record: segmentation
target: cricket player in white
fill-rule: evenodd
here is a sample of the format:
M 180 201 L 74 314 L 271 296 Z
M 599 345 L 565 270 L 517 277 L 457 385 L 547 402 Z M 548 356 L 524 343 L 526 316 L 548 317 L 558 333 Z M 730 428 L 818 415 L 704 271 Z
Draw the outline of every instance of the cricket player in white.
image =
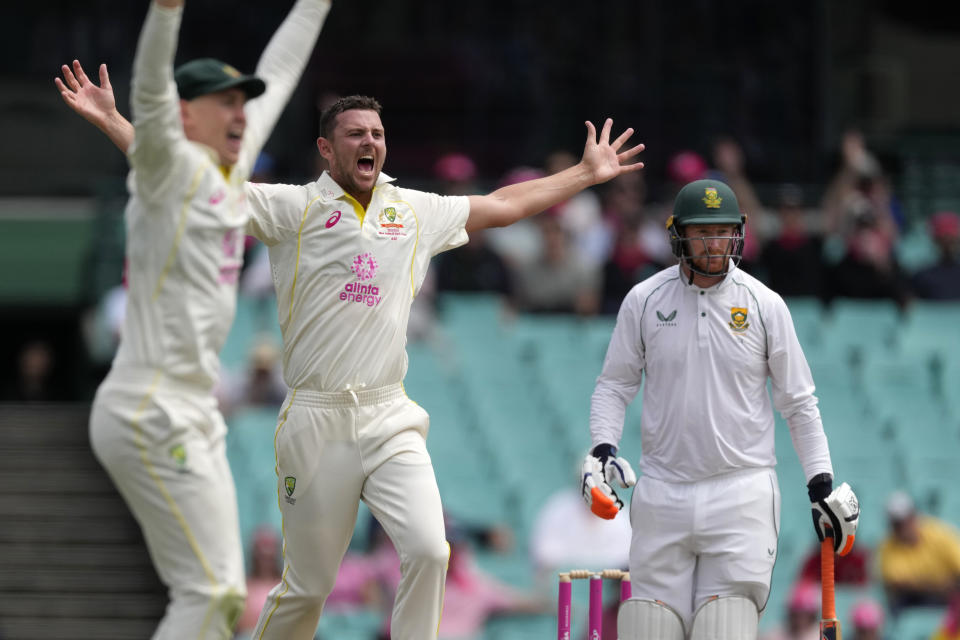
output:
M 582 489 L 587 504 L 601 517 L 614 517 L 622 505 L 610 484 L 625 488 L 637 481 L 627 460 L 616 456 L 626 409 L 645 379 L 643 394 L 641 477 L 634 490 L 629 513 L 633 530 L 629 565 L 634 599 L 662 603 L 676 612 L 693 637 L 700 637 L 694 615 L 702 605 L 729 607 L 730 615 L 703 617 L 728 621 L 734 628 L 705 630 L 712 637 L 755 638 L 757 615 L 765 605 L 777 549 L 780 497 L 775 471 L 773 406 L 785 417 L 808 483 L 816 531 L 822 540 L 824 524 L 832 528 L 837 551 L 845 555 L 853 543 L 859 515 L 858 501 L 847 484 L 832 489 L 833 471 L 810 372 L 783 299 L 737 267 L 742 250 L 744 220 L 731 189 L 721 181 L 701 180 L 686 185 L 678 194 L 668 228 L 679 263 L 634 286 L 623 301 L 592 401 L 590 424 L 592 447 L 584 462 Z M 644 626 L 619 629 L 624 640 L 643 637 Z M 772 403 L 765 383 L 772 381 Z
M 381 172 L 387 151 L 379 104 L 370 97 L 352 96 L 337 102 L 322 115 L 319 149 L 331 169 L 306 186 L 251 185 L 248 190 L 252 214 L 250 232 L 269 245 L 284 345 L 284 377 L 291 390 L 279 418 L 275 439 L 280 507 L 283 515 L 284 563 L 282 582 L 270 593 L 253 636 L 258 639 L 296 640 L 312 638 L 354 527 L 360 499 L 364 501 L 389 535 L 400 556 L 403 574 L 392 614 L 391 639 L 420 640 L 437 636 L 448 556 L 440 498 L 425 440 L 430 422 L 426 412 L 406 396 L 402 384 L 407 366 L 405 338 L 410 305 L 423 281 L 432 255 L 465 243 L 468 231 L 509 224 L 557 204 L 587 187 L 642 167 L 642 163 L 627 164 L 643 147 L 618 152 L 633 131 L 629 129 L 610 143 L 611 120 L 605 122 L 598 141 L 591 123 L 582 160 L 577 166 L 551 177 L 510 186 L 486 196 L 448 197 L 400 188 Z
M 283 370 L 290 391 L 279 416 L 275 439 L 278 499 L 283 518 L 284 562 L 282 581 L 269 595 L 253 635 L 255 639 L 304 640 L 313 639 L 323 607 L 352 534 L 360 499 L 365 502 L 391 538 L 401 558 L 403 575 L 394 604 L 391 628 L 392 640 L 420 640 L 437 636 L 448 555 L 440 498 L 425 440 L 430 420 L 426 412 L 406 396 L 402 383 L 408 363 L 405 348 L 410 305 L 423 281 L 431 256 L 467 242 L 467 232 L 511 224 L 564 201 L 584 189 L 644 167 L 633 159 L 645 148 L 642 144 L 619 151 L 634 132 L 629 128 L 611 142 L 612 120 L 607 119 L 598 136 L 592 123 L 586 122 L 587 138 L 581 163 L 552 176 L 505 187 L 485 196 L 447 197 L 400 188 L 381 172 L 387 153 L 379 102 L 369 97 L 352 96 L 339 100 L 322 114 L 318 149 L 331 168 L 316 181 L 305 186 L 246 184 L 251 219 L 246 231 L 268 244 L 284 346 Z M 99 126 L 122 150 L 130 143 L 122 118 L 112 107 L 112 94 L 99 96 L 85 117 Z
M 89 82 L 78 62 L 63 69 L 66 83 L 56 81 L 67 103 L 106 132 L 127 153 L 131 168 L 128 184 L 131 194 L 126 214 L 129 295 L 121 342 L 111 370 L 96 394 L 90 421 L 91 445 L 139 522 L 159 576 L 169 588 L 170 603 L 154 637 L 166 639 L 231 638 L 233 626 L 244 605 L 245 584 L 235 491 L 224 448 L 225 426 L 212 391 L 218 377 L 218 357 L 234 315 L 244 232 L 248 219 L 243 183 L 303 71 L 330 6 L 328 0 L 299 0 L 267 46 L 254 78 L 210 58 L 189 62 L 174 72 L 173 63 L 182 11 L 182 0 L 157 0 L 151 3 L 134 58 L 132 99 L 133 127 L 116 113 L 106 68 L 101 66 L 101 88 Z

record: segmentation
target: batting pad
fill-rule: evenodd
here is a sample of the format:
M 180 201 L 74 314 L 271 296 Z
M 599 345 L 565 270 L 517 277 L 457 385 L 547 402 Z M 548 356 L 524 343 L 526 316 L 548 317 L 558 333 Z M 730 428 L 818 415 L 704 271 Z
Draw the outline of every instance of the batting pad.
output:
M 695 613 L 691 631 L 690 640 L 757 640 L 759 615 L 756 604 L 750 599 L 740 596 L 724 596 L 712 598 L 703 604 Z
M 631 598 L 622 602 L 619 608 L 617 618 L 618 640 L 684 640 L 685 634 L 681 618 L 677 612 L 665 604 L 656 601 L 638 598 Z

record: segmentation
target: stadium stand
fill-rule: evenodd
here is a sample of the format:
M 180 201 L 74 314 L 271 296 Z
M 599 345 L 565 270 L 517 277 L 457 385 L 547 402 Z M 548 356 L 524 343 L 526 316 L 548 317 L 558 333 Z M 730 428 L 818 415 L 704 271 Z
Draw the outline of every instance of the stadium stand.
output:
M 547 495 L 575 480 L 576 466 L 587 446 L 590 396 L 605 354 L 614 319 L 512 315 L 494 295 L 444 294 L 439 301 L 439 329 L 432 340 L 408 344 L 407 393 L 432 414 L 428 443 L 446 508 L 456 517 L 474 522 L 507 523 L 517 534 L 516 550 L 508 554 L 478 553 L 482 566 L 504 580 L 523 586 L 531 584 L 531 567 L 524 551 L 532 518 Z M 787 300 L 814 375 L 837 474 L 851 482 L 862 501 L 863 517 L 857 543 L 873 547 L 886 532 L 883 504 L 891 491 L 906 487 L 928 511 L 960 524 L 960 495 L 954 489 L 955 461 L 960 450 L 960 414 L 951 381 L 960 379 L 960 350 L 947 347 L 957 336 L 959 306 L 917 304 L 903 314 L 886 302 L 838 300 L 828 309 L 814 299 Z M 228 453 L 236 476 L 245 541 L 259 521 L 278 525 L 272 439 L 276 411 L 243 412 L 232 419 Z M 771 597 L 761 624 L 764 629 L 777 623 L 802 559 L 809 552 L 813 535 L 803 477 L 785 422 L 777 415 L 776 443 L 782 496 L 780 544 Z M 491 622 L 484 637 L 490 639 L 546 637 L 555 621 L 548 615 Z M 641 395 L 629 409 L 621 451 L 635 460 L 640 454 L 639 424 Z M 883 597 L 873 585 L 865 587 L 838 586 L 838 612 L 842 615 L 862 596 Z M 327 637 L 341 622 L 345 633 L 361 634 L 371 621 L 338 619 L 325 621 L 317 637 Z M 915 637 L 918 629 L 930 629 L 930 616 L 916 615 L 902 620 L 905 637 Z M 255 313 L 249 302 L 241 301 L 240 314 Z
M 139 528 L 91 452 L 87 437 L 88 406 L 76 404 L 24 405 L 0 404 L 0 623 L 0 637 L 57 640 L 83 638 L 120 639 L 149 637 L 163 613 L 167 595 L 151 566 Z

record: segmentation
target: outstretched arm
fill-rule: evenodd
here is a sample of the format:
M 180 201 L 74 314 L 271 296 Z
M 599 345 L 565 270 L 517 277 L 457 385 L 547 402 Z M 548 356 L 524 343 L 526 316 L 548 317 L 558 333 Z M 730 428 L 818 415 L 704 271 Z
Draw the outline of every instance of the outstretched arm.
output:
M 604 124 L 598 141 L 594 124 L 586 121 L 587 137 L 582 159 L 577 165 L 551 176 L 507 186 L 485 196 L 470 196 L 470 211 L 466 226 L 468 232 L 490 227 L 506 226 L 565 201 L 585 188 L 605 182 L 625 173 L 639 170 L 644 166 L 642 162 L 630 163 L 632 159 L 644 149 L 644 144 L 639 144 L 625 151 L 619 151 L 633 133 L 633 128 L 628 128 L 611 143 L 610 137 L 613 121 L 608 118 Z
M 72 67 L 65 64 L 61 67 L 64 80 L 56 77 L 54 81 L 65 103 L 78 114 L 101 130 L 125 154 L 134 138 L 134 129 L 132 124 L 120 114 L 116 107 L 115 99 L 106 64 L 101 64 L 99 68 L 100 85 L 98 86 L 88 78 L 79 61 L 73 60 Z

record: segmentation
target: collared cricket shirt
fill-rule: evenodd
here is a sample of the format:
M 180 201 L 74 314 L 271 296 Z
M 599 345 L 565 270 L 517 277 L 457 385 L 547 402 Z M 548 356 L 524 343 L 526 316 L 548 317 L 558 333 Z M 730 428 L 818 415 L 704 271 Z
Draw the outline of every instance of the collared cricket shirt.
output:
M 622 433 L 625 409 L 643 384 L 641 428 L 642 453 L 640 471 L 657 479 L 676 482 L 693 481 L 744 468 L 775 466 L 773 406 L 785 417 L 808 481 L 814 474 L 833 473 L 811 375 L 798 341 L 789 312 L 782 298 L 751 276 L 735 268 L 719 284 L 705 289 L 688 283 L 675 265 L 636 285 L 624 299 L 592 399 L 590 427 L 593 443 L 618 443 Z M 768 377 L 772 384 L 773 405 L 766 385 Z
M 214 150 L 186 139 L 181 122 L 179 100 L 172 72 L 182 8 L 168 9 L 151 4 L 134 61 L 132 104 L 135 138 L 127 154 L 131 167 L 127 185 L 131 195 L 126 211 L 128 300 L 121 342 L 114 365 L 158 369 L 167 375 L 210 389 L 219 378 L 219 355 L 235 314 L 237 281 L 243 258 L 244 229 L 248 219 L 243 183 L 298 80 L 330 6 L 328 2 L 299 2 L 276 34 L 259 62 L 256 73 L 267 82 L 265 94 L 245 104 L 247 123 L 238 162 L 228 171 L 221 168 Z
M 318 180 L 305 186 L 249 184 L 248 197 L 252 217 L 247 231 L 268 245 L 278 303 L 278 317 L 283 337 L 283 370 L 287 386 L 328 392 L 378 387 L 402 381 L 407 369 L 406 332 L 410 306 L 423 281 L 432 256 L 465 243 L 469 201 L 465 196 L 444 196 L 397 187 L 382 173 L 366 211 L 325 172 Z

